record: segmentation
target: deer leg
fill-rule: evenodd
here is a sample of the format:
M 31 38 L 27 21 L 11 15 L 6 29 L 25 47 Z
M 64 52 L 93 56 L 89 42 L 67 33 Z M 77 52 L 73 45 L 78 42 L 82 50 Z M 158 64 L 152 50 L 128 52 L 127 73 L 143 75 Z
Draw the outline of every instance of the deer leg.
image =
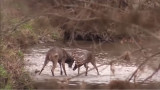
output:
M 93 65 L 97 72 L 97 75 L 99 75 L 99 72 L 97 67 L 95 63 L 91 62 L 92 66 Z
M 57 63 L 53 62 L 53 66 L 51 70 L 52 74 L 53 77 L 54 75 L 54 70 L 56 67 Z
M 48 64 L 49 60 L 45 60 L 44 64 L 39 74 L 40 75 L 42 71 L 43 71 L 45 66 Z
M 60 74 L 63 75 L 62 66 L 60 62 L 59 61 L 60 69 Z
M 86 75 L 87 77 L 88 69 L 88 64 L 86 64 L 88 63 L 84 64 L 84 66 L 86 69 L 85 77 Z
M 79 76 L 80 68 L 80 67 L 78 67 L 78 74 Z
M 67 76 L 65 68 L 65 64 L 66 63 L 62 62 L 62 66 L 65 74 Z

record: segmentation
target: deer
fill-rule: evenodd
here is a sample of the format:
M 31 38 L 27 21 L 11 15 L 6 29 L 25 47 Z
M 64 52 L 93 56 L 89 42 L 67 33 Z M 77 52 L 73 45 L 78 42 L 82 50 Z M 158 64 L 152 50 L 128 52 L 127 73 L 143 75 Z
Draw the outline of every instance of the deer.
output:
M 99 75 L 99 73 L 98 69 L 96 65 L 95 57 L 93 55 L 91 51 L 85 50 L 84 51 L 80 52 L 82 53 L 76 52 L 73 53 L 73 57 L 75 61 L 75 66 L 73 68 L 74 72 L 78 67 L 78 74 L 79 76 L 80 68 L 83 64 L 86 69 L 85 76 L 87 76 L 88 70 L 89 66 L 88 68 L 88 63 L 91 63 L 93 65 L 97 72 L 97 75 Z
M 72 68 L 72 66 L 75 60 L 74 61 L 74 57 L 73 59 L 72 56 L 67 53 L 64 49 L 58 47 L 54 47 L 47 52 L 43 66 L 39 74 L 40 75 L 42 71 L 43 71 L 45 67 L 48 63 L 50 60 L 52 62 L 53 66 L 51 70 L 52 74 L 53 77 L 54 75 L 54 69 L 56 68 L 57 64 L 58 62 L 60 66 L 60 74 L 63 75 L 63 72 L 64 70 L 64 72 L 67 77 L 67 74 L 65 68 L 65 63 L 67 63 L 69 68 Z M 62 67 L 63 69 L 63 70 L 62 72 Z

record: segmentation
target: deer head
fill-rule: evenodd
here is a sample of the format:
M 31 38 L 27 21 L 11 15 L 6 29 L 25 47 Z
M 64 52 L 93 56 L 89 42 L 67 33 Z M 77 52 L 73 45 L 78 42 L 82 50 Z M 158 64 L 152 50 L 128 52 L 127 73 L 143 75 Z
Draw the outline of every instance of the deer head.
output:
M 81 62 L 81 60 L 77 60 L 76 62 L 75 60 L 75 65 L 73 69 L 74 70 L 78 69 L 77 68 L 82 66 L 83 65 L 84 65 L 83 59 Z
M 72 66 L 74 62 L 75 61 L 73 57 L 68 54 L 68 56 L 65 62 L 66 63 L 67 63 L 69 68 L 72 68 Z

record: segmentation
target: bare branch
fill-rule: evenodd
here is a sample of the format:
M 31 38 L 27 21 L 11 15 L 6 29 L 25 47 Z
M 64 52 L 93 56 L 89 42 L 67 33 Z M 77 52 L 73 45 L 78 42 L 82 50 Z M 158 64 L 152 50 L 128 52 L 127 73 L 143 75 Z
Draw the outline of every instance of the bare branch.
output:
M 154 76 L 160 69 L 160 63 L 158 67 L 150 76 L 149 76 L 144 80 L 139 84 L 142 84 L 146 81 Z
M 76 18 L 64 16 L 65 15 L 61 15 L 57 13 L 47 13 L 44 15 L 52 15 L 60 17 L 70 19 L 68 20 L 79 21 L 90 21 L 100 19 L 97 17 L 90 18 L 82 19 Z
M 159 40 L 160 40 L 160 37 L 159 37 L 153 33 L 149 30 L 138 25 L 126 22 L 125 22 L 120 19 L 116 18 L 116 16 L 117 12 L 116 14 L 112 13 L 113 11 L 113 10 L 109 12 L 113 14 L 112 15 L 108 15 L 105 13 L 101 12 L 97 10 L 92 9 L 94 8 L 84 7 L 73 5 L 61 5 L 62 7 L 66 7 L 77 8 L 86 9 L 92 12 L 96 15 L 99 16 L 103 16 L 107 19 L 113 21 L 117 23 L 123 24 L 127 26 L 134 27 L 132 28 L 137 28 L 141 30 L 154 37 Z M 121 12 L 120 14 L 119 12 L 119 17 L 130 14 L 127 12 Z
M 70 80 L 79 76 L 85 74 L 85 72 L 80 73 L 79 75 L 73 76 L 69 78 L 67 79 Z M 103 66 L 107 64 L 108 63 L 105 63 L 98 65 L 97 68 Z M 90 69 L 89 68 L 88 72 L 94 70 L 95 68 L 94 67 Z
M 132 76 L 136 76 L 135 75 L 140 68 L 144 65 L 152 58 L 160 54 L 160 52 L 158 52 L 154 54 L 147 58 L 146 59 L 145 61 L 141 63 L 133 73 L 129 79 L 127 80 L 129 81 L 134 77 Z

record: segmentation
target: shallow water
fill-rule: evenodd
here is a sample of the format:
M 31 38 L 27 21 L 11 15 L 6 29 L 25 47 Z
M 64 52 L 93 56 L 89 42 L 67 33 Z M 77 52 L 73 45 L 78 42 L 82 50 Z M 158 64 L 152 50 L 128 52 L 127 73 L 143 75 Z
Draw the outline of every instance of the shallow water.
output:
M 31 47 L 29 47 L 25 52 L 25 60 L 26 66 L 25 64 L 25 69 L 31 73 L 31 75 L 32 79 L 36 82 L 43 82 L 44 84 L 56 79 L 57 80 L 63 80 L 77 75 L 78 74 L 78 70 L 74 71 L 70 68 L 68 68 L 68 65 L 65 65 L 67 74 L 69 76 L 62 75 L 61 77 L 60 73 L 60 69 L 58 64 L 57 63 L 57 67 L 55 70 L 55 76 L 53 77 L 51 73 L 52 63 L 50 62 L 45 68 L 41 74 L 42 75 L 37 75 L 39 74 L 34 72 L 41 70 L 42 67 L 44 62 L 45 56 L 47 51 L 52 48 L 53 44 L 41 44 Z M 100 75 L 97 75 L 97 73 L 95 69 L 89 72 L 88 71 L 88 76 L 86 76 L 83 74 L 79 76 L 72 78 L 69 83 L 70 88 L 77 88 L 76 85 L 78 85 L 83 82 L 84 82 L 88 85 L 103 85 L 101 86 L 102 88 L 104 84 L 108 84 L 111 80 L 125 80 L 130 77 L 137 67 L 136 64 L 121 63 L 119 64 L 115 64 L 114 67 L 115 72 L 114 75 L 110 69 L 111 66 L 109 64 L 98 67 L 98 69 L 100 73 Z M 137 48 L 133 45 L 132 46 L 116 44 L 109 44 L 111 43 L 101 46 L 97 45 L 95 50 L 94 53 L 96 57 L 97 62 L 97 66 L 101 65 L 100 64 L 114 60 L 123 52 L 127 50 L 133 50 Z M 78 42 L 78 46 L 66 47 L 68 46 L 61 46 L 59 47 L 63 47 L 66 51 L 70 53 L 73 49 L 86 50 L 92 50 L 92 43 L 84 42 Z M 143 71 L 143 73 L 138 76 L 137 82 L 140 81 L 142 81 L 151 74 L 152 74 L 153 70 L 150 68 L 146 67 Z M 160 81 L 160 71 L 149 80 L 151 81 Z M 85 68 L 82 66 L 80 70 L 80 73 L 85 72 Z M 90 63 L 89 65 L 89 69 L 93 67 Z M 46 88 L 50 86 L 45 86 L 41 85 L 44 88 Z

